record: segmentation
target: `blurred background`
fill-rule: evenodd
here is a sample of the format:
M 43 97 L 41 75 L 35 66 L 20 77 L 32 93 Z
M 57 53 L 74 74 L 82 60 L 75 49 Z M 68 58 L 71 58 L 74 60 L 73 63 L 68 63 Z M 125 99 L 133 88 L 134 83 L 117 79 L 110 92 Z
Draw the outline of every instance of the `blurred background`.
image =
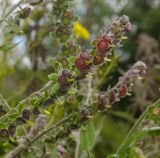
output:
M 143 61 L 147 64 L 148 68 L 147 74 L 144 80 L 138 82 L 135 87 L 132 95 L 125 98 L 112 107 L 115 109 L 115 113 L 108 114 L 108 113 L 98 116 L 94 124 L 98 126 L 101 122 L 101 128 L 94 150 L 95 156 L 103 158 L 110 153 L 114 153 L 126 135 L 126 134 L 135 121 L 143 111 L 146 106 L 154 102 L 159 98 L 160 72 L 160 0 L 75 0 L 73 6 L 75 14 L 79 16 L 79 21 L 90 33 L 90 40 L 81 39 L 77 42 L 82 45 L 82 48 L 91 48 L 91 44 L 90 41 L 97 37 L 99 30 L 106 31 L 117 16 L 126 15 L 129 17 L 132 24 L 132 29 L 128 35 L 128 39 L 123 43 L 123 47 L 116 49 L 114 53 L 115 55 L 111 63 L 101 67 L 101 71 L 98 71 L 99 73 L 104 72 L 107 68 L 111 71 L 104 73 L 107 75 L 103 77 L 103 81 L 99 85 L 100 90 L 106 90 L 110 84 L 112 87 L 118 81 L 118 77 L 124 73 L 135 62 L 139 60 Z M 14 107 L 19 101 L 44 85 L 48 80 L 48 74 L 55 70 L 49 65 L 49 60 L 57 55 L 58 51 L 58 47 L 55 39 L 49 37 L 49 33 L 52 28 L 52 22 L 48 13 L 52 10 L 51 9 L 46 0 L 45 8 L 39 5 L 33 7 L 31 5 L 32 12 L 29 18 L 21 22 L 21 27 L 17 26 L 18 21 L 13 20 L 19 8 L 13 13 L 13 17 L 10 17 L 9 24 L 8 22 L 1 24 L 0 35 L 0 42 L 11 40 L 15 43 L 19 43 L 17 47 L 6 53 L 0 53 L 0 94 Z M 156 143 L 154 137 L 142 143 L 142 150 L 149 156 L 149 152 L 159 145 L 158 138 Z M 6 1 L 0 0 L 0 16 L 4 15 L 11 6 L 19 1 L 7 0 Z M 148 141 L 152 141 L 154 142 L 150 147 L 147 142 Z M 159 158 L 157 153 L 153 158 Z

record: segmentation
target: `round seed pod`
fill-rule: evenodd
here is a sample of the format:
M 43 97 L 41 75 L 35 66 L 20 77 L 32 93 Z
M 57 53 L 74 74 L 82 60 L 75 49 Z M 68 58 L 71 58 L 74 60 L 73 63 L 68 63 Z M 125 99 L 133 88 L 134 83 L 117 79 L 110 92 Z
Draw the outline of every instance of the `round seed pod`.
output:
M 17 125 L 22 125 L 26 124 L 26 120 L 22 117 L 17 117 L 15 121 Z
M 10 135 L 10 136 L 14 136 L 16 132 L 16 126 L 15 126 L 12 124 L 11 123 L 8 127 L 8 131 Z
M 40 112 L 37 107 L 34 107 L 32 111 L 32 114 L 35 115 L 39 115 L 40 113 Z
M 9 133 L 7 129 L 1 129 L 0 132 L 0 137 L 3 138 L 9 138 Z
M 100 38 L 102 39 L 99 39 L 97 43 L 97 47 L 99 51 L 99 53 L 103 56 L 105 56 L 107 51 L 111 48 L 110 47 L 109 45 L 111 44 L 111 37 L 105 35 Z
M 92 65 L 92 59 L 89 53 L 85 52 L 82 52 L 79 57 L 75 60 L 75 66 L 81 71 L 87 71 L 91 69 Z
M 29 109 L 24 109 L 22 112 L 22 117 L 27 120 L 29 120 L 31 116 L 31 113 Z

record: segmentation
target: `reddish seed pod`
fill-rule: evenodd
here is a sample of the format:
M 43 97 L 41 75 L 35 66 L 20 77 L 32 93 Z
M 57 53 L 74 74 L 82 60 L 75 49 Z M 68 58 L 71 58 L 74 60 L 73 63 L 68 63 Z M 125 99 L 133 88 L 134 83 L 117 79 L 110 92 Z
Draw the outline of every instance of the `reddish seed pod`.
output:
M 8 127 L 8 129 L 10 136 L 14 136 L 16 132 L 16 127 L 12 124 L 11 123 Z
M 127 86 L 125 84 L 121 84 L 123 85 L 120 85 L 119 90 L 119 97 L 122 97 L 126 96 L 127 90 Z
M 61 85 L 65 85 L 67 82 L 67 78 L 65 76 L 61 75 L 60 75 L 58 79 L 59 84 Z
M 104 61 L 104 57 L 102 56 L 94 56 L 93 63 L 94 65 L 98 65 L 103 63 Z
M 0 132 L 0 137 L 3 138 L 9 138 L 9 133 L 7 129 L 1 129 Z
M 58 79 L 59 84 L 62 86 L 66 85 L 70 85 L 72 83 L 67 80 L 70 79 L 74 78 L 74 77 L 71 71 L 70 71 L 66 69 L 65 70 L 64 69 Z
M 99 39 L 99 41 L 97 43 L 97 47 L 101 55 L 105 56 L 107 51 L 109 50 L 110 46 L 109 46 L 111 43 L 111 38 L 109 37 L 104 35 L 104 37 L 103 35 L 101 39 Z
M 29 120 L 31 116 L 31 113 L 29 109 L 24 109 L 22 112 L 22 117 L 27 120 Z
M 91 56 L 86 52 L 82 52 L 78 58 L 77 58 L 75 62 L 75 66 L 81 71 L 88 70 L 90 69 L 92 65 L 91 60 Z
M 82 121 L 84 121 L 88 120 L 90 113 L 88 109 L 82 109 L 81 111 L 81 115 Z
M 64 77 L 71 78 L 73 77 L 72 72 L 66 69 L 64 69 L 63 71 L 62 69 L 62 74 Z
M 107 105 L 108 101 L 107 97 L 105 95 L 101 94 L 100 96 L 99 94 L 98 101 L 98 108 L 101 112 L 102 111 L 104 110 L 106 105 Z
M 108 95 L 109 99 L 109 104 L 113 104 L 116 100 L 116 94 L 114 90 L 113 90 L 109 92 L 109 97 Z

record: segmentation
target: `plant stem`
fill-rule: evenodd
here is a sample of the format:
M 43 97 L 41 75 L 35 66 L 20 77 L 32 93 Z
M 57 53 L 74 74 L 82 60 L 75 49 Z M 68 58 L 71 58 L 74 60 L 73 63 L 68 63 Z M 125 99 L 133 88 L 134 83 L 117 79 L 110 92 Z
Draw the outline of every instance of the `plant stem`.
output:
M 135 123 L 127 135 L 118 149 L 116 153 L 117 155 L 121 153 L 124 149 L 124 147 L 125 147 L 130 136 L 136 131 L 139 126 L 144 120 L 148 115 L 149 113 L 149 109 L 154 105 L 149 105 L 151 106 L 147 107 L 143 113 Z
M 91 158 L 92 158 L 92 156 L 89 150 L 87 150 L 88 157 Z

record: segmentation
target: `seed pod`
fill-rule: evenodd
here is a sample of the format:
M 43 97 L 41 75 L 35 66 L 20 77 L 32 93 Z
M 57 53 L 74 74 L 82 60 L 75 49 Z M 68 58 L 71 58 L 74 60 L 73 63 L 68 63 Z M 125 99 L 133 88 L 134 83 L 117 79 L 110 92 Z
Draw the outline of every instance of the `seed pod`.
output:
M 112 104 L 116 101 L 116 94 L 114 90 L 113 90 L 111 91 L 110 91 L 108 95 L 109 102 L 110 106 Z
M 94 56 L 93 63 L 94 65 L 98 65 L 103 63 L 104 61 L 104 57 L 102 56 Z
M 81 117 L 82 121 L 84 121 L 88 120 L 90 113 L 88 109 L 82 109 L 81 112 Z
M 3 109 L 1 107 L 0 109 L 0 117 L 4 116 L 7 112 Z
M 103 56 L 107 55 L 106 54 L 106 51 L 108 51 L 110 47 L 109 45 L 111 44 L 111 38 L 108 36 L 104 36 L 106 35 L 102 36 L 102 38 L 98 40 L 97 45 L 97 49 L 98 47 L 99 53 Z
M 1 129 L 0 132 L 0 137 L 3 138 L 9 138 L 9 133 L 7 129 Z
M 81 71 L 85 71 L 89 70 L 92 66 L 91 56 L 86 52 L 82 52 L 79 57 L 75 60 L 75 66 Z
M 68 81 L 70 79 L 74 78 L 71 71 L 70 71 L 66 69 L 65 70 L 64 69 L 58 79 L 59 84 L 62 86 L 67 86 L 67 87 L 71 85 L 72 82 Z
M 98 98 L 98 108 L 101 112 L 102 111 L 104 110 L 106 105 L 108 104 L 108 100 L 106 96 L 102 94 L 100 94 Z
M 22 117 L 27 120 L 29 120 L 31 116 L 31 113 L 29 109 L 24 109 L 22 112 Z
M 127 92 L 127 86 L 124 84 L 120 85 L 120 86 L 118 90 L 119 92 L 119 97 L 123 97 L 126 96 Z
M 16 132 L 16 126 L 15 126 L 12 124 L 11 123 L 8 127 L 8 129 L 10 136 L 14 136 Z
M 32 114 L 35 115 L 39 115 L 40 113 L 40 112 L 37 107 L 34 107 L 32 111 Z
M 43 104 L 43 108 L 44 106 L 45 108 L 53 104 L 55 100 L 56 99 L 50 98 L 49 98 L 45 100 Z
M 127 34 L 132 28 L 132 26 L 130 22 L 128 22 L 125 26 L 124 30 Z
M 19 118 L 15 118 L 17 119 L 15 120 L 17 125 L 21 125 L 26 124 L 26 120 L 22 117 L 17 117 Z

